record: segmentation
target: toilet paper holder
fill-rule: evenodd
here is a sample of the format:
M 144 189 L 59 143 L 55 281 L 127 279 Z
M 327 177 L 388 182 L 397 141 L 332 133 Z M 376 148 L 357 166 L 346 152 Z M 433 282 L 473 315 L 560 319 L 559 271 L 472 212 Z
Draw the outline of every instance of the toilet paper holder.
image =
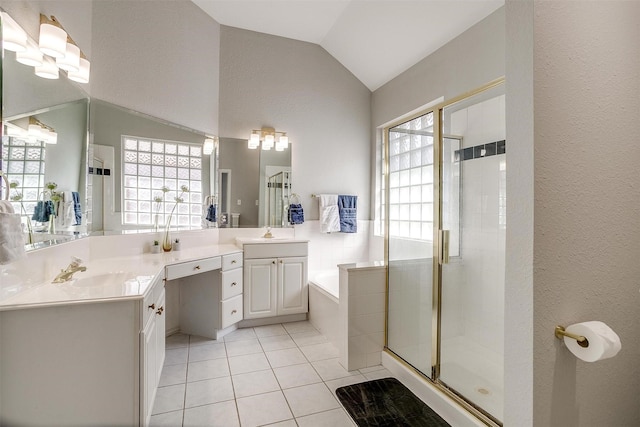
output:
M 564 336 L 571 338 L 576 340 L 579 346 L 585 348 L 589 347 L 589 342 L 587 338 L 583 336 L 574 334 L 566 331 L 563 326 L 557 325 L 555 328 L 555 334 L 556 338 L 562 340 Z

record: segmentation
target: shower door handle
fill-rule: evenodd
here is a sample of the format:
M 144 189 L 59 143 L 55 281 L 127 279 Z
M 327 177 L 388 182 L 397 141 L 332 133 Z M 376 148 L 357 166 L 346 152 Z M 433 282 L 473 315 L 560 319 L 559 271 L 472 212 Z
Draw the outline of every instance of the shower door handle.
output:
M 438 238 L 439 254 L 438 260 L 440 265 L 447 264 L 449 263 L 449 242 L 450 230 L 439 230 Z

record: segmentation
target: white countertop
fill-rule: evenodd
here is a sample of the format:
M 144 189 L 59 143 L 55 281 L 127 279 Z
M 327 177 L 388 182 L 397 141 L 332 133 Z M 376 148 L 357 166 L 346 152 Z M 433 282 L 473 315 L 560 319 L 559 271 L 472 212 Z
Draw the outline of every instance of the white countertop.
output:
M 242 248 L 246 244 L 275 244 L 298 243 L 305 243 L 310 241 L 303 239 L 298 239 L 286 237 L 275 237 L 271 238 L 259 237 L 238 237 L 235 239 L 237 247 Z
M 75 273 L 73 279 L 67 282 L 57 284 L 51 283 L 54 277 L 50 277 L 46 282 L 34 283 L 6 273 L 1 279 L 4 283 L 4 288 L 0 298 L 0 311 L 81 303 L 133 299 L 141 299 L 156 279 L 164 280 L 164 267 L 169 265 L 241 252 L 235 245 L 212 245 L 190 248 L 175 252 L 156 254 L 147 253 L 123 257 L 104 258 L 86 262 L 87 271 Z M 60 269 L 66 268 L 65 264 Z

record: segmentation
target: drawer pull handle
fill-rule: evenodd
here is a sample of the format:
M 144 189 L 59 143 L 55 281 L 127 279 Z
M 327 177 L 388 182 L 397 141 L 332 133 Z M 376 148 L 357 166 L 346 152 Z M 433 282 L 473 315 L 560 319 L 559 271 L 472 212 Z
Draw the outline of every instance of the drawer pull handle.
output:
M 278 261 L 280 262 L 281 265 L 283 262 L 283 260 Z
M 235 286 L 238 284 L 236 282 L 232 282 L 231 285 L 231 286 Z
M 148 308 L 153 310 L 154 308 L 155 310 L 155 305 L 153 302 L 152 304 L 148 306 Z
M 273 262 L 272 260 L 272 264 L 276 264 L 276 263 L 275 259 Z
M 232 310 L 231 315 L 232 313 L 232 315 L 237 313 L 237 310 L 233 309 L 235 310 Z
M 162 314 L 164 310 L 165 309 L 161 306 L 156 312 L 156 314 L 161 315 L 162 315 Z
M 231 264 L 235 264 L 238 262 L 236 260 L 232 260 L 231 263 Z
M 199 270 L 202 268 L 198 265 L 197 264 L 194 268 L 194 270 Z

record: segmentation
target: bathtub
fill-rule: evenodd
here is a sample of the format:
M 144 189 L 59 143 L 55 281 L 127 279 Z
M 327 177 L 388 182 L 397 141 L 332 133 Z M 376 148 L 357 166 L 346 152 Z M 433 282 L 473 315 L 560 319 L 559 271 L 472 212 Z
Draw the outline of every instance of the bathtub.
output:
M 332 270 L 317 271 L 309 275 L 309 322 L 332 343 L 339 349 L 341 340 L 340 333 L 339 308 L 339 270 L 336 268 Z

